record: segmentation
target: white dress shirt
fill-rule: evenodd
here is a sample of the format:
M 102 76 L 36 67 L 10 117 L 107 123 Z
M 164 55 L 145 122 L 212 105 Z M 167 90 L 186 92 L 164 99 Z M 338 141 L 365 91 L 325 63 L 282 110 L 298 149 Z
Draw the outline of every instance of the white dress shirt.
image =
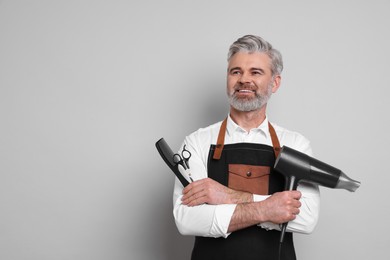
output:
M 236 204 L 228 204 L 214 205 L 204 204 L 197 206 L 191 207 L 181 204 L 183 186 L 176 177 L 173 198 L 173 203 L 174 207 L 173 212 L 177 227 L 180 233 L 184 235 L 189 235 L 211 237 L 227 237 L 230 233 L 227 232 Z M 192 155 L 189 162 L 192 178 L 198 180 L 208 177 L 207 170 L 207 164 L 210 145 L 216 143 L 219 131 L 222 121 L 208 127 L 200 129 L 186 137 L 183 144 L 190 151 Z M 319 213 L 320 199 L 319 189 L 317 185 L 306 183 L 300 183 L 298 189 L 302 194 L 300 201 L 302 204 L 300 211 L 295 220 L 289 222 L 287 231 L 303 233 L 307 234 L 312 232 L 317 222 Z M 268 127 L 268 121 L 267 117 L 259 127 L 252 129 L 248 132 L 239 126 L 228 115 L 227 128 L 225 138 L 225 144 L 242 143 L 257 143 L 272 146 L 272 143 Z M 299 133 L 289 131 L 272 123 L 278 137 L 281 146 L 285 145 L 299 151 L 312 156 L 312 152 L 309 141 Z M 269 222 L 259 223 L 259 228 L 263 228 L 269 230 L 275 229 L 280 230 L 279 225 Z M 253 194 L 254 201 L 261 201 L 266 199 L 271 195 L 259 195 Z

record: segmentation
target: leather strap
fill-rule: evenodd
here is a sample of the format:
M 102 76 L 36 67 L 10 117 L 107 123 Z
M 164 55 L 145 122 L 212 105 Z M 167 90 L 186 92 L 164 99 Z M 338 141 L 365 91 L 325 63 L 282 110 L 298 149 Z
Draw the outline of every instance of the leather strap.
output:
M 269 130 L 271 137 L 272 142 L 275 155 L 275 158 L 277 158 L 279 154 L 281 149 L 279 141 L 274 128 L 270 123 L 271 122 L 268 122 Z
M 226 117 L 224 121 L 223 121 L 219 131 L 216 147 L 214 151 L 213 158 L 213 159 L 218 160 L 221 158 L 222 150 L 223 150 L 225 137 L 227 123 L 227 119 Z M 275 130 L 272 125 L 268 121 L 269 130 L 275 155 L 275 158 L 277 158 L 281 149 L 279 141 Z
M 226 117 L 225 119 L 222 123 L 218 136 L 216 147 L 215 151 L 214 149 L 213 159 L 218 160 L 220 159 L 224 145 L 225 135 L 226 131 L 227 119 Z

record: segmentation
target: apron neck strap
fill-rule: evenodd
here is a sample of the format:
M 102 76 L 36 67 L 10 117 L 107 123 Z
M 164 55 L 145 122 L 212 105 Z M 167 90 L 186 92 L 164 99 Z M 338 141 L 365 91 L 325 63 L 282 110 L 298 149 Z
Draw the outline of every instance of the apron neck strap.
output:
M 226 117 L 224 121 L 223 121 L 219 131 L 216 147 L 214 151 L 213 158 L 213 159 L 218 160 L 221 158 L 222 150 L 223 150 L 225 137 L 227 123 L 227 119 Z M 269 130 L 275 155 L 275 158 L 277 158 L 281 149 L 279 141 L 277 136 L 275 130 L 272 125 L 268 122 Z
M 214 151 L 213 158 L 213 159 L 218 160 L 220 159 L 224 145 L 224 141 L 225 137 L 227 123 L 227 119 L 226 117 L 224 121 L 223 121 L 219 131 L 216 147 Z
M 269 131 L 271 138 L 275 155 L 275 159 L 277 158 L 279 154 L 281 149 L 278 137 L 277 138 L 276 132 L 274 128 L 271 124 L 272 123 L 268 122 L 269 130 Z

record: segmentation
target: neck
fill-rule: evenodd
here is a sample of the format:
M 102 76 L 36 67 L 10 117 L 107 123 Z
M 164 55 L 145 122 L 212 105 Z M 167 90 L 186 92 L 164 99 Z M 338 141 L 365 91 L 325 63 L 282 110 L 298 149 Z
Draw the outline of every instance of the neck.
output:
M 258 127 L 265 120 L 266 116 L 266 105 L 264 106 L 258 110 L 251 111 L 245 112 L 236 110 L 235 108 L 231 107 L 230 111 L 230 115 L 233 121 L 248 132 L 252 129 Z

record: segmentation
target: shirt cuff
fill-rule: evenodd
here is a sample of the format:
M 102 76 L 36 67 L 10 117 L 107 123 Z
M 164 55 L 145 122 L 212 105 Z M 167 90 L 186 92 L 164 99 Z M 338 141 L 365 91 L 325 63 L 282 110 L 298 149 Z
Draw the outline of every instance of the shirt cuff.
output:
M 267 230 L 272 230 L 276 229 L 280 230 L 279 225 L 275 224 L 271 222 L 266 222 L 258 224 L 258 226 Z M 271 196 L 269 195 L 261 195 L 253 194 L 253 201 L 255 202 L 259 202 L 264 200 Z
M 229 236 L 232 233 L 228 233 L 228 231 L 229 225 L 235 209 L 236 208 L 236 204 L 220 204 L 222 205 L 217 205 L 214 214 L 213 222 L 211 227 L 210 234 L 212 236 L 217 237 L 221 236 L 225 238 Z
M 266 231 L 271 230 L 280 230 L 280 226 L 277 224 L 275 224 L 271 222 L 263 222 L 265 223 L 261 223 L 257 226 L 260 226 L 262 228 L 268 230 Z
M 264 200 L 268 198 L 269 197 L 271 196 L 269 195 L 261 195 L 253 194 L 253 201 L 255 202 L 259 202 Z

